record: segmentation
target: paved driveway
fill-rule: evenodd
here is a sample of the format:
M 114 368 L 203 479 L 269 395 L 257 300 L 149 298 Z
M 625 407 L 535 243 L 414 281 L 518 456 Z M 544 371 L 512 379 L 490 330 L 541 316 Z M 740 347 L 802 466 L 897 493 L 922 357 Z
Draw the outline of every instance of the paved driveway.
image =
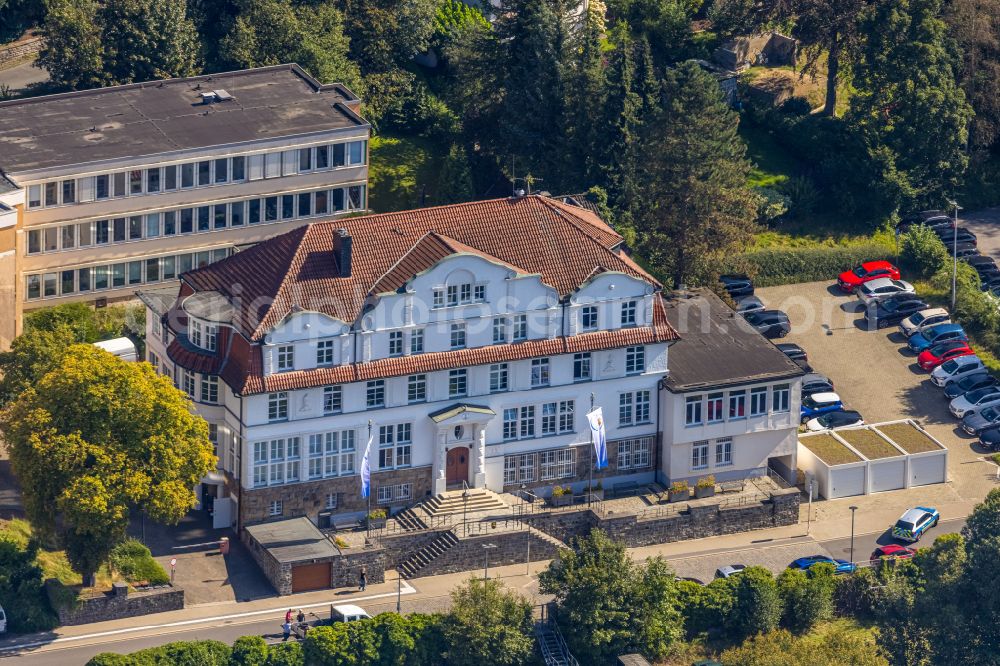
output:
M 973 212 L 960 217 L 960 225 L 968 228 L 977 235 L 979 251 L 1000 261 L 1000 207 Z

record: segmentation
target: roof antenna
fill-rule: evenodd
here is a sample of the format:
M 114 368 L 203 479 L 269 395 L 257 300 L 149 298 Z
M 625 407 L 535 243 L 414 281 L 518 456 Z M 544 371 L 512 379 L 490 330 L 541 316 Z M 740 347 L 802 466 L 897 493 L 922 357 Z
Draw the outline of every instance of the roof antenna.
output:
M 522 197 L 526 194 L 530 196 L 531 194 L 532 187 L 536 182 L 540 182 L 544 179 L 534 177 L 529 173 L 523 178 L 511 178 L 515 186 L 514 195 L 516 197 Z M 516 189 L 516 183 L 519 181 L 524 181 L 526 189 Z

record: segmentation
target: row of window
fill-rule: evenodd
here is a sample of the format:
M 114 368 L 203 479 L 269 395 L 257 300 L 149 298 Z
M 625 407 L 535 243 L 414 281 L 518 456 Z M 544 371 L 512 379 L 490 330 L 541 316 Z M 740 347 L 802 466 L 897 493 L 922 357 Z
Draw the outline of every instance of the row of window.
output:
M 28 208 L 32 209 L 167 192 L 279 177 L 364 164 L 367 158 L 367 141 L 366 140 L 260 154 L 203 160 L 161 167 L 128 170 L 76 179 L 59 180 L 28 186 Z
M 727 437 L 714 440 L 714 467 L 720 467 L 731 466 L 733 463 L 733 457 L 732 438 Z M 693 443 L 692 447 L 691 466 L 692 470 L 703 470 L 709 468 L 710 442 L 707 440 Z
M 726 408 L 726 393 L 720 392 L 688 396 L 685 401 L 685 426 L 694 426 L 717 423 L 765 415 L 768 411 L 768 397 L 769 389 L 765 387 L 756 387 L 749 390 L 733 390 L 728 392 L 728 408 Z M 770 389 L 771 400 L 770 411 L 778 413 L 789 411 L 791 390 L 789 384 L 777 384 Z
M 270 223 L 365 209 L 366 203 L 366 185 L 359 184 L 339 188 L 281 195 L 167 210 L 153 213 L 90 221 L 28 230 L 26 251 L 28 255 L 71 250 L 186 234 L 209 232 L 264 223 Z
M 26 275 L 25 291 L 27 300 L 31 300 L 112 289 L 135 285 L 146 284 L 176 279 L 181 273 L 206 266 L 229 256 L 230 248 L 217 249 L 137 260 L 47 273 Z
M 540 481 L 550 481 L 577 476 L 576 465 L 576 448 L 504 456 L 504 485 L 509 486 Z M 653 437 L 643 437 L 619 440 L 610 443 L 612 453 L 616 453 L 615 469 L 619 471 L 632 471 L 650 468 Z
M 575 400 L 546 402 L 538 406 L 530 405 L 503 409 L 503 440 L 508 441 L 575 432 Z

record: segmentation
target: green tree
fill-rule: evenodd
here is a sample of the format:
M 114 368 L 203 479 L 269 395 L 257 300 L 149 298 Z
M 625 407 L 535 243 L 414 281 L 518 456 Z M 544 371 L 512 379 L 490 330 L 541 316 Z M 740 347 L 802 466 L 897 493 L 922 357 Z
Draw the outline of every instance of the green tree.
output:
M 683 622 L 675 601 L 676 589 L 672 575 L 664 563 L 657 558 L 640 565 L 629 559 L 624 543 L 612 541 L 602 530 L 593 530 L 589 535 L 576 539 L 573 550 L 564 550 L 539 577 L 541 593 L 554 595 L 559 611 L 558 618 L 561 630 L 573 654 L 586 663 L 608 663 L 619 655 L 639 651 L 654 659 L 661 659 L 668 655 L 682 637 Z
M 497 666 L 516 666 L 529 663 L 534 649 L 530 603 L 519 594 L 506 588 L 501 581 L 472 578 L 452 592 L 452 610 L 444 617 L 443 634 L 446 646 L 445 660 L 451 666 L 480 666 L 487 663 Z
M 816 565 L 807 572 L 794 569 L 786 569 L 777 577 L 777 584 L 783 607 L 781 622 L 784 627 L 797 634 L 803 633 L 813 628 L 818 622 L 830 619 L 833 613 L 833 595 L 835 587 L 832 565 Z
M 303 661 L 311 666 L 360 666 L 374 663 L 378 656 L 378 640 L 373 620 L 364 620 L 346 623 L 336 623 L 311 629 L 307 634 L 303 644 Z
M 262 637 L 258 636 L 244 636 L 237 639 L 233 644 L 232 654 L 230 658 L 230 666 L 268 666 L 268 646 Z
M 199 39 L 193 22 L 187 17 L 186 0 L 105 0 L 101 7 L 102 40 L 105 49 L 103 69 L 115 84 L 147 81 L 156 79 L 192 76 L 198 72 Z
M 905 268 L 926 279 L 930 277 L 944 266 L 949 257 L 947 249 L 938 236 L 929 228 L 923 225 L 916 225 L 900 236 L 900 262 Z
M 294 643 L 288 642 L 274 645 L 269 647 L 267 666 L 305 666 L 304 657 L 301 643 Z
M 147 364 L 128 363 L 90 345 L 73 345 L 54 368 L 0 413 L 0 427 L 9 451 L 14 472 L 21 483 L 26 511 L 36 530 L 43 536 L 60 533 L 70 562 L 91 586 L 98 567 L 105 562 L 111 549 L 124 537 L 130 508 L 138 508 L 159 522 L 176 523 L 195 505 L 194 487 L 216 464 L 204 419 L 190 414 L 188 398 Z
M 853 69 L 853 85 L 857 89 L 851 100 L 848 120 L 866 141 L 871 156 L 881 168 L 882 178 L 894 192 L 895 200 L 904 210 L 940 204 L 960 186 L 968 162 L 965 149 L 972 112 L 961 88 L 957 85 L 955 73 L 959 65 L 956 49 L 946 35 L 946 28 L 941 16 L 941 0 L 887 0 L 878 4 L 866 14 L 863 27 L 866 36 Z
M 436 203 L 443 204 L 461 203 L 472 200 L 474 196 L 472 178 L 465 150 L 461 145 L 453 144 L 442 163 L 438 181 Z
M 750 167 L 745 155 L 747 148 L 737 133 L 738 117 L 725 103 L 715 78 L 694 61 L 687 61 L 667 73 L 664 85 L 664 104 L 650 119 L 644 132 L 640 158 L 643 193 L 635 222 L 638 246 L 648 261 L 672 278 L 674 286 L 692 282 L 708 282 L 713 260 L 738 252 L 751 240 L 755 225 L 758 197 L 746 186 Z
M 32 335 L 41 331 L 51 331 L 61 326 L 67 326 L 73 331 L 76 341 L 91 343 L 124 335 L 129 332 L 134 338 L 145 334 L 145 306 L 113 306 L 97 309 L 86 303 L 68 303 L 55 306 L 36 310 L 26 314 L 24 318 L 24 333 Z
M 783 629 L 754 637 L 740 646 L 724 651 L 720 658 L 723 666 L 886 666 L 890 663 L 880 655 L 871 633 L 865 630 L 852 628 L 848 625 L 839 624 L 832 627 L 817 639 L 797 638 Z
M 43 573 L 37 562 L 39 547 L 37 542 L 33 539 L 24 544 L 19 543 L 3 534 L 0 538 L 0 604 L 5 609 L 7 622 L 7 631 L 11 633 L 24 633 L 48 630 L 57 625 L 57 619 L 51 610 L 46 593 L 43 588 Z
M 72 330 L 64 324 L 52 330 L 37 331 L 16 337 L 11 344 L 11 349 L 0 354 L 0 406 L 6 405 L 27 389 L 37 384 L 40 379 L 59 364 L 68 347 L 78 341 Z
M 42 48 L 36 62 L 38 66 L 47 70 L 53 83 L 72 90 L 101 87 L 110 83 L 109 77 L 104 68 L 105 48 L 103 44 L 102 28 L 98 20 L 99 4 L 94 0 L 47 0 L 47 16 L 41 27 Z
M 732 609 L 726 620 L 726 626 L 736 635 L 746 637 L 771 631 L 777 628 L 782 615 L 782 600 L 772 573 L 763 567 L 754 566 L 745 569 L 733 579 L 734 600 Z
M 959 81 L 974 112 L 969 133 L 969 142 L 972 147 L 982 150 L 994 145 L 1000 134 L 1000 0 L 954 0 L 945 5 L 945 17 L 950 35 L 957 43 L 962 55 L 962 62 Z
M 661 67 L 671 66 L 688 43 L 691 33 L 691 21 L 702 5 L 702 0 L 609 0 L 607 9 L 614 18 L 616 25 L 627 29 L 635 40 L 647 40 L 652 46 L 656 62 Z
M 569 35 L 565 68 L 566 114 L 566 177 L 574 186 L 601 182 L 600 161 L 606 134 L 602 116 L 607 85 L 605 53 L 608 49 L 606 42 L 605 7 L 601 0 L 589 2 L 582 22 Z
M 640 199 L 641 185 L 639 181 L 640 135 L 644 113 L 650 111 L 637 80 L 635 57 L 635 45 L 626 29 L 618 28 L 614 35 L 615 49 L 608 54 L 607 91 L 603 98 L 604 104 L 602 122 L 604 142 L 593 146 L 604 171 L 603 182 L 607 183 L 609 199 L 616 211 L 622 228 L 631 229 L 634 223 L 635 212 Z

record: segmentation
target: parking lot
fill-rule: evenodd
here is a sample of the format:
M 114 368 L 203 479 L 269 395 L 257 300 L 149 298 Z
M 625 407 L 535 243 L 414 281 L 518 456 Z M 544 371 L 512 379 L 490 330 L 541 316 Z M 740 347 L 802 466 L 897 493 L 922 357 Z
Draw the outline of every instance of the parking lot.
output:
M 911 417 L 949 448 L 949 483 L 860 497 L 817 503 L 815 518 L 830 512 L 839 517 L 843 512 L 843 502 L 870 505 L 873 510 L 886 510 L 888 515 L 905 506 L 918 502 L 946 505 L 980 501 L 996 484 L 997 466 L 983 460 L 984 452 L 972 444 L 977 440 L 961 432 L 956 421 L 948 412 L 947 403 L 940 390 L 930 383 L 929 374 L 917 367 L 915 355 L 905 348 L 902 337 L 894 327 L 879 331 L 869 331 L 862 324 L 862 314 L 857 298 L 835 289 L 832 275 L 830 281 L 758 289 L 756 293 L 767 307 L 786 311 L 793 328 L 781 342 L 795 342 L 807 351 L 811 368 L 831 378 L 846 408 L 858 410 L 868 424 Z

